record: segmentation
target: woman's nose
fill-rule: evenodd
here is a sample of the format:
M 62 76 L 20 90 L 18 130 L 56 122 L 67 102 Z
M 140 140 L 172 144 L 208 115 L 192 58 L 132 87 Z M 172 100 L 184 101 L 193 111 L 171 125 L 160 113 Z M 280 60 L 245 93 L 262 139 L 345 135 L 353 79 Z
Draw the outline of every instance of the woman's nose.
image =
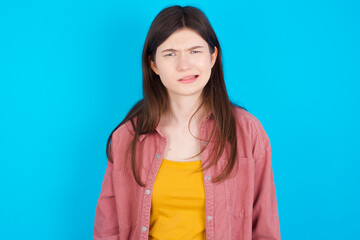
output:
M 188 56 L 184 55 L 186 54 L 181 54 L 178 59 L 177 66 L 177 70 L 180 71 L 188 70 L 191 66 L 191 64 L 189 60 Z

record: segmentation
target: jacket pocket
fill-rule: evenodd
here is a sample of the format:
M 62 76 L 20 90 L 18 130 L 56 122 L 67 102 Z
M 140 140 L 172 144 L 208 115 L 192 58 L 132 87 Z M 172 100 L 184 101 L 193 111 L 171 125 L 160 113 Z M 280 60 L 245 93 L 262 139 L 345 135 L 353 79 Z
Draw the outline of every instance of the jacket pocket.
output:
M 252 212 L 252 205 L 254 180 L 253 167 L 254 166 L 251 158 L 237 158 L 238 163 L 234 168 L 234 172 L 224 182 L 225 187 L 226 211 L 230 214 L 234 216 L 240 217 L 244 217 L 251 216 Z
M 138 193 L 136 183 L 134 179 L 131 171 L 114 170 L 113 175 L 114 193 L 116 201 L 116 207 L 119 225 L 119 228 L 128 228 L 132 226 L 136 225 L 138 210 Z

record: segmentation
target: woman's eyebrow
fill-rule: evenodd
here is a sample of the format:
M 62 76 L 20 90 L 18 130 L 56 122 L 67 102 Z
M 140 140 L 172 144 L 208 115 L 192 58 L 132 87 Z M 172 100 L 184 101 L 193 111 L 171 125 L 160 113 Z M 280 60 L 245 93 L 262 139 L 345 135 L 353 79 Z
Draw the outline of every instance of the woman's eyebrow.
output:
M 161 52 L 167 52 L 168 51 L 173 52 L 177 52 L 178 50 L 172 48 L 166 49 Z M 202 46 L 194 46 L 188 49 L 186 50 L 193 50 L 199 48 L 205 48 Z

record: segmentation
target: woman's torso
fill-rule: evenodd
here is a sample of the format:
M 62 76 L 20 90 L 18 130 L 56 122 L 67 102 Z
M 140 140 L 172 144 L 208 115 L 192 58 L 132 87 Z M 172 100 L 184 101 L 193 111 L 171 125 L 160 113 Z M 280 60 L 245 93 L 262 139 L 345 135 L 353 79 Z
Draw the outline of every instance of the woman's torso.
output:
M 237 134 L 237 156 L 233 174 L 218 184 L 211 181 L 216 177 L 226 165 L 228 157 L 228 151 L 224 151 L 216 165 L 207 169 L 203 167 L 203 179 L 205 194 L 206 240 L 220 239 L 238 239 L 251 240 L 254 233 L 267 231 L 267 229 L 274 229 L 274 234 L 278 234 L 278 219 L 274 186 L 272 175 L 270 156 L 270 145 L 266 134 L 258 120 L 244 110 L 238 109 L 236 114 Z M 148 239 L 152 197 L 154 184 L 163 159 L 166 154 L 167 139 L 161 130 L 157 129 L 156 132 L 142 135 L 138 138 L 136 154 L 137 174 L 146 187 L 139 186 L 133 176 L 128 148 L 133 136 L 131 123 L 126 123 L 114 133 L 111 144 L 112 148 L 113 163 L 109 163 L 105 177 L 99 202 L 97 222 L 98 226 L 107 226 L 109 234 L 113 233 L 121 239 Z M 210 115 L 202 123 L 199 129 L 199 138 L 206 139 L 210 133 L 215 120 Z M 200 156 L 202 164 L 206 164 L 214 143 L 210 142 Z M 110 216 L 108 223 L 101 220 L 102 213 L 110 215 L 115 211 L 117 226 L 113 228 L 110 222 Z M 257 219 L 259 211 L 263 211 L 260 218 L 254 224 L 253 219 Z M 109 206 L 112 195 L 114 199 L 114 205 Z

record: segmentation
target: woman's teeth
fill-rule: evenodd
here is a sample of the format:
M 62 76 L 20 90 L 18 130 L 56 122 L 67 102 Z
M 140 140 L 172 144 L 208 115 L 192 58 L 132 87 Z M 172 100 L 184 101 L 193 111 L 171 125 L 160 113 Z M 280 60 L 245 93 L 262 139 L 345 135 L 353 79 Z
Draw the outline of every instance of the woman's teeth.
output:
M 195 78 L 198 76 L 196 75 L 195 75 L 182 79 L 185 80 Z

